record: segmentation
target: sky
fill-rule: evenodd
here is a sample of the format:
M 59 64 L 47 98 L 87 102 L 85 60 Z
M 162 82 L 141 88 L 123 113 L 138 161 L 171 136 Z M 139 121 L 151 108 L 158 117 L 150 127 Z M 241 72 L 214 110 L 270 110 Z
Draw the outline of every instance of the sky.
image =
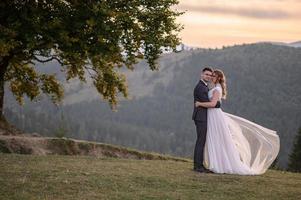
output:
M 180 2 L 176 9 L 185 12 L 182 16 L 178 17 L 177 22 L 185 26 L 180 35 L 183 43 L 190 46 L 199 47 L 204 47 L 219 48 L 223 46 L 230 46 L 235 44 L 252 43 L 265 41 L 282 42 L 293 42 L 301 40 L 301 0 L 179 0 Z

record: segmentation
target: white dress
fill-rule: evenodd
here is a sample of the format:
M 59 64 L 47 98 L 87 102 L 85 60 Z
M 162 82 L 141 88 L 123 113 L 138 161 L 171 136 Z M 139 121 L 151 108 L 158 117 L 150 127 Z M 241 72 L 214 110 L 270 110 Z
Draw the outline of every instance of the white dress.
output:
M 266 128 L 240 117 L 223 112 L 221 108 L 208 108 L 207 124 L 207 135 L 204 154 L 204 166 L 216 173 L 221 173 L 245 175 L 255 175 L 264 173 L 276 158 L 279 151 L 280 145 L 279 137 L 275 131 Z M 221 85 L 217 84 L 214 88 L 210 90 L 208 94 L 209 98 L 212 98 L 213 92 L 215 90 L 219 91 L 221 101 L 222 91 Z

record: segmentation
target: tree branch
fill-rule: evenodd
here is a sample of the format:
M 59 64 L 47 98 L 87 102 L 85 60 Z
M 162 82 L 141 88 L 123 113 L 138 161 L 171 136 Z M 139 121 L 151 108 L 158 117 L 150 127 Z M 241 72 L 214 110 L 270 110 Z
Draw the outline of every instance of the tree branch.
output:
M 89 74 L 91 78 L 93 78 L 93 74 L 89 71 L 91 70 L 94 71 L 94 69 L 90 67 L 86 66 L 84 66 L 84 67 Z
M 51 57 L 45 60 L 39 59 L 40 58 L 36 57 L 40 55 L 36 55 L 32 56 L 35 57 L 33 58 L 39 62 L 44 63 L 54 60 L 58 61 L 62 66 L 63 64 L 63 62 L 58 58 L 54 56 Z

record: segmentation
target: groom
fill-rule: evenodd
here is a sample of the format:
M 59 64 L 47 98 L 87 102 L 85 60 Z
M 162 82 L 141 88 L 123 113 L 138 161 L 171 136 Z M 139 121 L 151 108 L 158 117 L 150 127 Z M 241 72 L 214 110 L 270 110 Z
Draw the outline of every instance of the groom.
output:
M 194 151 L 194 170 L 201 173 L 207 172 L 211 172 L 209 170 L 205 168 L 203 164 L 204 156 L 204 148 L 206 140 L 207 128 L 207 108 L 201 107 L 194 107 L 192 119 L 194 120 L 196 126 L 197 138 Z M 209 102 L 208 93 L 209 89 L 208 88 L 208 84 L 211 80 L 212 75 L 213 71 L 210 67 L 206 67 L 202 70 L 201 77 L 201 78 L 199 82 L 194 89 L 194 106 L 196 101 L 203 102 Z M 220 107 L 220 102 L 218 101 L 215 107 L 218 108 Z

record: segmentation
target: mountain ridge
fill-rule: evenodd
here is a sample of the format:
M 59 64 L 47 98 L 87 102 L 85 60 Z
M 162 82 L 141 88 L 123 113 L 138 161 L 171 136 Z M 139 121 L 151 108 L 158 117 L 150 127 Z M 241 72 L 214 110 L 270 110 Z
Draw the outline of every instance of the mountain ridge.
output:
M 301 96 L 301 92 L 298 83 L 301 72 L 301 49 L 264 43 L 248 45 L 240 45 L 218 49 L 199 49 L 171 54 L 164 54 L 159 60 L 161 68 L 156 72 L 149 71 L 145 62 L 141 62 L 135 66 L 135 70 L 126 72 L 129 79 L 129 89 L 131 100 L 122 99 L 117 112 L 112 112 L 109 107 L 90 86 L 84 86 L 76 82 L 66 93 L 66 98 L 69 102 L 59 107 L 52 106 L 46 101 L 31 103 L 27 102 L 25 107 L 21 108 L 14 104 L 6 108 L 6 116 L 10 121 L 21 129 L 30 132 L 37 132 L 52 137 L 60 126 L 65 127 L 66 136 L 127 146 L 143 150 L 152 151 L 187 157 L 191 156 L 195 140 L 195 130 L 191 117 L 193 103 L 192 91 L 199 78 L 200 71 L 203 66 L 210 66 L 222 69 L 227 77 L 229 95 L 227 100 L 223 102 L 223 111 L 238 115 L 263 126 L 277 131 L 280 137 L 281 147 L 279 158 L 279 166 L 286 167 L 293 140 L 301 121 Z M 5 102 L 13 102 L 12 97 L 7 94 Z M 81 91 L 87 92 L 81 95 Z

